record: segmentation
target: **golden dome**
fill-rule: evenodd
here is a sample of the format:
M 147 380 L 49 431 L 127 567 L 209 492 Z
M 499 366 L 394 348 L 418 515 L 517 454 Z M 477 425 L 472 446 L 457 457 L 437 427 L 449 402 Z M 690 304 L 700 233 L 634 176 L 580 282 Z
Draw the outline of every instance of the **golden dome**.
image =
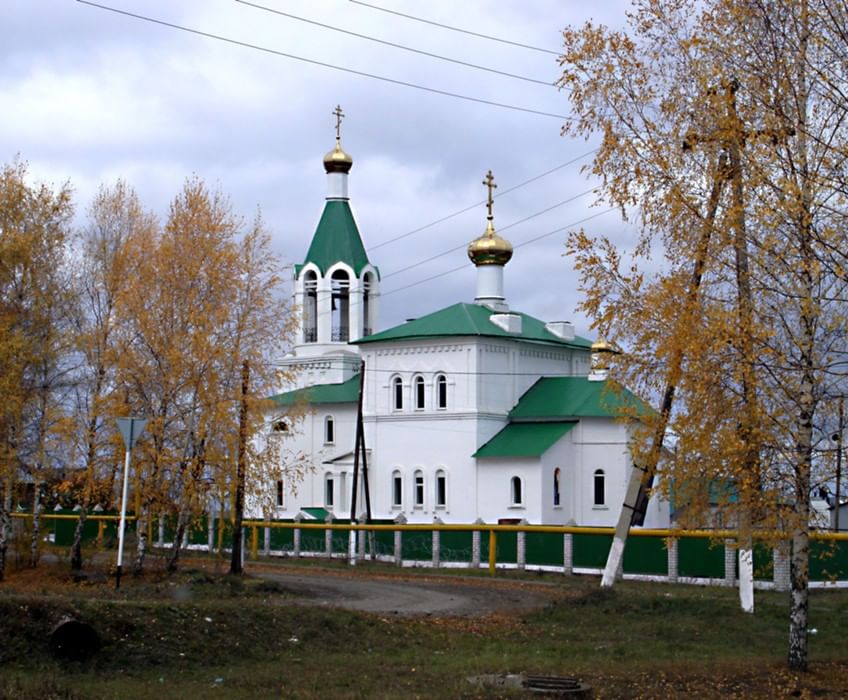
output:
M 618 351 L 608 342 L 601 338 L 593 343 L 592 342 L 591 349 L 591 353 L 604 353 L 617 354 Z
M 351 156 L 344 151 L 341 147 L 339 138 L 337 138 L 334 149 L 326 154 L 323 160 L 325 170 L 328 174 L 334 172 L 348 173 L 352 166 L 353 161 Z
M 475 266 L 491 264 L 498 265 L 504 265 L 512 258 L 513 248 L 510 242 L 498 235 L 495 231 L 493 221 L 489 219 L 485 233 L 470 243 L 467 250 L 469 257 Z

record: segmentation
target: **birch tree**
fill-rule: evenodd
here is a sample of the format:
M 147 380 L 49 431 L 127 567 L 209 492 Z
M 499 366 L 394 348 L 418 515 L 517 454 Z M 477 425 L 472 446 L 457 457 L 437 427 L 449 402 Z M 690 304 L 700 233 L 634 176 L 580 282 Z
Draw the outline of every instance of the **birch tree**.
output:
M 676 502 L 687 504 L 683 522 L 734 526 L 748 523 L 761 534 L 777 528 L 792 539 L 789 666 L 806 669 L 810 492 L 823 475 L 817 473 L 822 401 L 844 377 L 846 277 L 845 259 L 846 57 L 846 10 L 843 4 L 821 0 L 731 0 L 635 2 L 626 31 L 617 32 L 593 25 L 565 30 L 562 86 L 570 91 L 574 115 L 564 130 L 577 135 L 601 134 L 602 141 L 592 169 L 601 179 L 600 196 L 637 219 L 639 234 L 629 261 L 612 242 L 577 231 L 569 240 L 586 296 L 583 306 L 604 334 L 627 349 L 614 368 L 620 380 L 656 398 L 673 382 L 673 406 L 651 418 L 634 445 L 634 459 L 655 467 L 660 455 L 656 442 L 670 430 L 678 437 L 675 457 L 664 462 L 666 488 L 673 483 Z M 700 236 L 710 216 L 710 190 L 721 178 L 727 178 L 716 208 L 697 295 L 685 294 Z
M 83 479 L 77 490 L 80 496 L 80 508 L 72 545 L 71 566 L 74 571 L 82 567 L 82 537 L 84 524 L 91 505 L 106 494 L 113 494 L 117 468 L 122 459 L 122 447 L 114 422 L 123 407 L 117 372 L 119 355 L 116 345 L 119 327 L 123 321 L 119 315 L 118 300 L 130 284 L 131 264 L 127 257 L 130 241 L 144 242 L 155 238 L 157 223 L 153 215 L 145 211 L 136 193 L 125 182 L 118 180 L 113 186 L 100 188 L 89 210 L 88 222 L 80 233 L 76 280 L 79 303 L 76 319 L 77 335 L 77 366 L 74 396 L 74 415 L 73 432 L 69 440 L 79 455 Z M 111 499 L 104 506 L 114 505 Z
M 15 484 L 28 471 L 33 482 L 35 506 L 39 507 L 38 491 L 48 457 L 50 437 L 60 412 L 55 399 L 56 380 L 59 370 L 62 332 L 56 325 L 65 290 L 61 282 L 65 251 L 72 208 L 70 188 L 66 184 L 55 191 L 46 185 L 30 185 L 25 164 L 18 161 L 0 169 L 0 389 L 4 398 L 0 418 L 0 567 L 0 580 L 4 573 Z M 33 549 L 32 564 L 37 560 L 37 549 Z M 36 524 L 33 545 L 38 545 Z

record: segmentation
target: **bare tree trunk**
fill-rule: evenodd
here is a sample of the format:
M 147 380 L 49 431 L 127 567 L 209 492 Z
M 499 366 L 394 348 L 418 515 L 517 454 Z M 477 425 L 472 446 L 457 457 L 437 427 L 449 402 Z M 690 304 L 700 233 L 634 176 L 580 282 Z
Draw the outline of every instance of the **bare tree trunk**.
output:
M 13 481 L 11 476 L 7 475 L 4 482 L 2 505 L 0 505 L 0 581 L 4 581 L 5 568 L 8 545 L 11 533 L 11 523 L 12 491 Z
M 173 573 L 177 571 L 179 557 L 183 539 L 185 535 L 189 518 L 189 512 L 186 507 L 181 506 L 178 513 L 177 524 L 171 550 L 166 569 L 169 573 Z
M 81 571 L 83 562 L 82 555 L 82 542 L 84 527 L 87 515 L 87 505 L 83 504 L 79 512 L 79 516 L 75 527 L 71 551 L 71 567 L 72 571 Z
M 799 526 L 793 535 L 792 544 L 792 552 L 790 562 L 790 588 L 791 592 L 790 607 L 790 622 L 788 664 L 791 669 L 798 671 L 807 671 L 808 632 L 808 591 L 809 569 L 809 533 L 807 528 Z M 809 482 L 809 472 L 807 472 L 805 481 Z M 799 481 L 804 478 L 799 476 Z
M 136 521 L 137 539 L 136 556 L 133 565 L 133 575 L 139 575 L 143 572 L 143 568 L 147 547 L 147 523 L 150 516 L 149 511 L 149 506 L 142 505 Z
M 34 569 L 37 565 L 40 557 L 40 517 L 42 505 L 40 494 L 41 488 L 40 480 L 36 479 L 34 484 L 33 507 L 32 529 L 30 545 L 30 567 Z

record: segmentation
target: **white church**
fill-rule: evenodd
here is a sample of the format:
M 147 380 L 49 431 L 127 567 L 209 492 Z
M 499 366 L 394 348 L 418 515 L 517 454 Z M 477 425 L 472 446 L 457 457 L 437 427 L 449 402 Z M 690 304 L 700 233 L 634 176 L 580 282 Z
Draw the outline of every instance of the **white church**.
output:
M 291 352 L 279 361 L 280 368 L 293 371 L 295 384 L 273 398 L 278 409 L 269 422 L 270 430 L 286 432 L 287 448 L 310 456 L 313 468 L 299 484 L 276 483 L 276 517 L 351 517 L 358 406 L 361 386 L 364 446 L 360 459 L 355 516 L 362 519 L 367 504 L 360 464 L 366 462 L 372 518 L 386 520 L 402 515 L 411 523 L 484 521 L 615 526 L 632 466 L 627 444 L 632 428 L 614 416 L 619 402 L 639 402 L 629 391 L 612 389 L 606 380 L 605 359 L 611 347 L 576 336 L 571 322 L 540 320 L 510 307 L 504 293 L 504 271 L 513 254 L 511 244 L 496 233 L 492 211 L 492 173 L 486 176 L 489 193 L 486 230 L 468 245 L 468 255 L 477 275 L 476 296 L 386 330 L 379 328 L 380 272 L 368 256 L 351 209 L 347 186 L 353 160 L 342 148 L 339 135 L 340 113 L 337 109 L 336 147 L 324 157 L 328 189 L 322 214 L 302 264 L 294 267 L 294 302 L 302 321 Z M 644 524 L 650 528 L 669 525 L 668 503 L 652 497 Z M 304 419 L 289 423 L 286 408 L 304 400 L 309 405 Z

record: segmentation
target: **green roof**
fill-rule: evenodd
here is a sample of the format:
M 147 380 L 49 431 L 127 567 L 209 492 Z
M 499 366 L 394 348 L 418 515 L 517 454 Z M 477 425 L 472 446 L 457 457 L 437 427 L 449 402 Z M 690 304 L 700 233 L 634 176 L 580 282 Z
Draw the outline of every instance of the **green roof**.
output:
M 343 383 L 317 385 L 279 394 L 271 397 L 272 401 L 281 406 L 290 406 L 298 400 L 310 404 L 356 403 L 358 399 L 359 387 L 359 373 Z
M 523 395 L 509 414 L 510 421 L 531 420 L 554 420 L 566 418 L 591 417 L 616 417 L 626 413 L 640 415 L 644 415 L 652 411 L 650 407 L 628 390 L 611 381 L 591 381 L 584 377 L 542 377 Z
M 509 424 L 484 445 L 477 450 L 473 457 L 480 458 L 503 457 L 538 457 L 545 453 L 550 447 L 575 426 L 577 422 L 546 422 L 544 423 L 515 423 Z
M 329 514 L 328 510 L 322 507 L 305 507 L 300 510 L 309 519 L 314 519 L 319 521 L 326 522 L 326 519 Z
M 325 207 L 303 264 L 315 263 L 324 275 L 330 267 L 339 262 L 347 263 L 358 276 L 369 261 L 349 205 L 348 200 L 327 200 Z M 299 266 L 297 272 L 299 273 L 303 266 Z
M 509 338 L 526 341 L 540 342 L 588 349 L 592 346 L 590 341 L 581 337 L 576 337 L 572 340 L 565 340 L 547 330 L 543 321 L 519 312 L 509 312 L 518 315 L 522 318 L 522 333 L 510 333 L 490 321 L 489 317 L 497 312 L 482 305 L 467 303 L 458 303 L 438 311 L 353 342 L 359 344 L 389 341 L 452 336 L 479 336 Z

